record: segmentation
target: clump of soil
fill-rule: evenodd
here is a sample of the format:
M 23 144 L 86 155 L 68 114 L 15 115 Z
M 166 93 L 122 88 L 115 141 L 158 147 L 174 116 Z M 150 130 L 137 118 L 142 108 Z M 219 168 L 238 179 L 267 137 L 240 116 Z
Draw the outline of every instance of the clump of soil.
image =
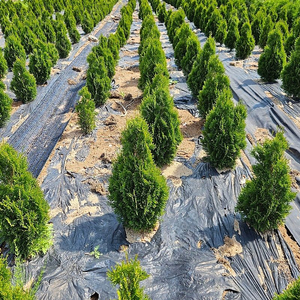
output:
M 140 242 L 145 243 L 150 242 L 153 237 L 157 231 L 159 227 L 159 222 L 157 222 L 155 227 L 153 230 L 149 231 L 135 231 L 131 229 L 125 228 L 126 236 L 126 238 L 129 243 L 133 243 Z

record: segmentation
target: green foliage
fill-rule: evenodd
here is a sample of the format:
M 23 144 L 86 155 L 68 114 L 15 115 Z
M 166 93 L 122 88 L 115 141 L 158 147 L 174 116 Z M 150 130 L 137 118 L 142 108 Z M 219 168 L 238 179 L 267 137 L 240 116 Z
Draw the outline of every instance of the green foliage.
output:
M 174 109 L 173 98 L 170 96 L 168 86 L 168 79 L 161 74 L 158 74 L 154 80 L 156 80 L 162 83 L 163 87 L 158 87 L 145 97 L 144 98 L 140 107 L 142 116 L 146 121 L 149 127 L 149 132 L 151 133 L 155 147 L 152 151 L 153 157 L 156 165 L 160 167 L 171 162 L 176 154 L 178 146 L 182 140 L 182 137 L 179 126 L 180 124 L 177 111 Z
M 259 41 L 259 45 L 263 50 L 265 46 L 266 46 L 268 38 L 270 32 L 273 28 L 274 26 L 274 22 L 273 24 L 272 19 L 270 15 L 269 14 L 265 20 L 263 25 L 262 30 Z
M 29 65 L 29 69 L 30 73 L 34 75 L 37 84 L 44 84 L 50 77 L 51 69 L 52 65 L 52 61 L 47 51 L 47 44 L 43 43 L 42 41 L 38 41 L 35 46 L 35 48 L 30 56 Z
M 237 58 L 241 59 L 245 59 L 250 56 L 255 46 L 255 41 L 252 35 L 250 23 L 248 22 L 247 22 L 242 25 L 240 36 L 236 43 L 236 54 Z
M 4 58 L 6 59 L 8 67 L 12 69 L 13 65 L 17 58 L 21 59 L 22 60 L 26 60 L 26 55 L 25 50 L 20 41 L 16 36 L 12 35 L 10 35 L 6 40 L 4 51 Z
M 274 300 L 297 300 L 299 299 L 300 291 L 300 278 L 299 278 L 293 282 L 288 286 L 286 290 L 285 290 L 279 295 L 275 295 L 273 299 Z
M 225 40 L 227 36 L 227 23 L 225 19 L 222 19 L 219 24 L 219 25 L 215 34 L 215 38 L 216 42 L 220 43 L 220 45 L 224 44 Z
M 166 16 L 167 14 L 165 2 L 159 4 L 157 13 L 159 21 L 163 23 L 166 21 Z
M 1 85 L 4 85 L 0 87 L 0 128 L 4 126 L 7 120 L 8 121 L 9 119 L 12 106 L 12 99 L 5 93 L 4 88 L 5 90 L 5 85 L 1 82 Z
M 140 3 L 140 8 L 139 13 L 138 15 L 139 19 L 144 20 L 145 17 L 149 15 L 152 15 L 152 11 L 150 6 L 147 0 L 141 0 Z
M 66 58 L 69 54 L 71 50 L 72 46 L 70 41 L 67 35 L 67 30 L 65 25 L 63 21 L 61 20 L 57 20 L 56 23 L 55 27 L 56 31 L 56 41 L 55 45 L 58 52 L 60 58 Z
M 155 21 L 153 15 L 148 15 L 148 16 L 144 18 L 141 28 L 140 33 L 140 45 L 138 49 L 139 55 L 142 56 L 150 43 L 154 40 L 159 40 L 160 38 L 160 33 L 155 23 Z
M 115 61 L 117 61 L 119 58 L 120 43 L 118 38 L 116 34 L 110 34 L 108 38 L 108 46 L 113 56 Z
M 19 34 L 20 38 L 21 38 L 21 42 L 24 48 L 27 55 L 29 55 L 33 50 L 35 42 L 36 44 L 37 39 L 36 35 L 33 32 L 28 26 L 23 26 Z
M 200 22 L 202 15 L 202 11 L 203 13 L 204 6 L 202 2 L 201 1 L 199 5 L 197 5 L 194 15 L 194 17 L 193 21 L 196 27 L 199 28 L 200 28 Z
M 207 36 L 211 35 L 210 34 L 214 37 L 216 34 L 218 28 L 222 19 L 222 17 L 219 11 L 219 9 L 215 8 L 210 18 L 209 19 L 204 31 Z
M 94 100 L 97 107 L 104 104 L 109 96 L 109 92 L 111 87 L 111 82 L 106 70 L 104 58 L 102 57 L 98 57 L 92 52 L 88 55 L 89 67 L 87 71 L 87 76 L 86 83 L 88 90 L 91 94 L 93 100 Z
M 255 44 L 258 45 L 263 26 L 263 21 L 265 17 L 265 16 L 261 10 L 256 14 L 256 15 L 254 19 L 251 24 L 251 28 L 253 36 L 255 40 Z
M 56 39 L 56 36 L 54 28 L 50 19 L 48 18 L 46 18 L 43 22 L 42 20 L 41 27 L 48 43 L 55 43 Z
M 14 64 L 13 69 L 13 77 L 11 83 L 11 89 L 15 94 L 18 100 L 23 101 L 21 102 L 25 103 L 29 102 L 35 99 L 37 93 L 36 86 L 36 81 L 33 75 L 29 73 L 25 66 L 25 61 L 23 61 L 17 58 L 17 59 Z
M 166 61 L 165 54 L 162 48 L 160 41 L 156 39 L 148 39 L 149 41 L 148 45 L 145 49 L 143 54 L 140 57 L 140 73 L 141 75 L 139 81 L 139 88 L 144 89 L 147 84 L 151 82 L 151 81 L 157 73 L 156 65 L 160 65 L 164 66 L 167 74 L 167 66 Z
M 230 19 L 228 27 L 228 32 L 225 41 L 225 46 L 229 48 L 231 50 L 235 48 L 236 47 L 236 43 L 240 36 L 239 33 L 238 27 L 239 21 L 236 15 L 235 15 Z
M 141 268 L 140 263 L 137 259 L 137 255 L 133 261 L 133 259 L 129 260 L 126 252 L 126 260 L 121 262 L 121 264 L 117 264 L 112 270 L 107 273 L 109 279 L 114 286 L 119 285 L 119 289 L 117 292 L 118 296 L 118 300 L 151 300 L 148 296 L 144 294 L 144 289 L 139 286 L 139 282 L 145 280 L 150 276 Z
M 181 62 L 183 73 L 184 71 L 185 76 L 188 76 L 192 69 L 194 63 L 198 55 L 199 57 L 201 50 L 201 48 L 200 43 L 197 36 L 193 33 L 192 34 L 187 40 L 186 52 L 183 58 L 182 59 L 182 64 Z
M 282 79 L 282 84 L 283 88 L 288 94 L 293 96 L 297 98 L 300 98 L 300 78 L 299 74 L 300 70 L 300 39 L 299 37 L 296 41 L 295 45 L 295 49 L 292 53 L 291 57 L 289 61 L 285 66 L 283 70 L 281 75 Z
M 1 171 L 0 176 L 1 180 L 0 187 L 0 198 L 2 199 L 0 203 L 0 226 L 1 236 L 9 245 L 12 252 L 17 251 L 22 259 L 26 259 L 39 253 L 45 253 L 51 244 L 51 231 L 48 224 L 49 218 L 49 207 L 38 184 L 36 179 L 27 171 L 27 165 L 26 158 L 22 155 L 17 153 L 12 147 L 7 144 L 0 145 L 0 159 Z
M 284 42 L 289 34 L 288 24 L 285 21 L 281 20 L 280 20 L 276 23 L 275 28 L 276 29 L 277 29 L 281 32 L 282 36 L 282 38 L 283 42 Z
M 109 197 L 110 203 L 118 217 L 124 226 L 137 230 L 149 230 L 154 228 L 158 219 L 163 213 L 168 196 L 168 189 L 165 178 L 160 174 L 160 170 L 156 167 L 152 157 L 151 151 L 154 147 L 152 140 L 146 121 L 139 117 L 128 121 L 127 125 L 121 136 L 122 150 L 113 165 L 112 175 L 109 181 Z
M 184 22 L 185 14 L 182 8 L 179 9 L 179 10 L 172 12 L 168 20 L 167 27 L 168 35 L 171 42 L 172 44 L 176 33 L 176 31 Z
M 204 84 L 208 70 L 207 67 L 209 59 L 211 55 L 215 54 L 215 42 L 213 38 L 209 37 L 206 42 L 200 54 L 196 59 L 194 63 L 191 71 L 188 77 L 187 83 L 194 97 L 197 97 Z
M 236 208 L 236 211 L 240 212 L 243 219 L 259 232 L 263 232 L 277 228 L 281 225 L 291 209 L 290 202 L 295 198 L 296 193 L 291 192 L 291 179 L 289 173 L 288 161 L 284 156 L 284 151 L 288 148 L 288 144 L 283 134 L 283 130 L 279 130 L 273 140 L 266 140 L 263 145 L 258 145 L 252 150 L 252 154 L 257 161 L 257 164 L 253 166 L 253 171 L 255 176 L 252 180 L 247 182 L 240 194 Z
M 281 31 L 275 28 L 269 35 L 268 41 L 263 53 L 261 55 L 258 62 L 258 73 L 262 78 L 264 80 L 268 82 L 273 82 L 280 77 L 281 72 L 286 62 L 286 55 L 284 50 Z
M 50 57 L 52 64 L 52 66 L 54 66 L 59 58 L 59 54 L 57 49 L 56 48 L 54 44 L 50 43 L 48 43 L 47 46 L 47 51 Z
M 93 30 L 94 26 L 94 22 L 92 18 L 86 9 L 83 14 L 83 16 L 81 24 L 83 30 L 85 34 L 87 34 L 91 32 Z
M 2 49 L 0 47 L 0 79 L 3 79 L 7 73 L 8 69 L 7 63 L 4 57 Z
M 33 294 L 27 291 L 24 291 L 22 287 L 18 286 L 13 286 L 11 283 L 11 278 L 12 276 L 10 271 L 7 267 L 7 265 L 6 261 L 2 258 L 0 258 L 0 299 L 11 300 L 34 300 L 35 298 Z
M 85 86 L 78 94 L 82 97 L 81 98 L 80 102 L 76 105 L 76 111 L 78 114 L 79 118 L 79 122 L 80 127 L 84 134 L 88 134 L 91 133 L 96 126 L 96 122 L 95 117 L 96 117 L 95 106 L 95 102 L 91 99 L 91 95 L 88 90 Z
M 217 168 L 221 169 L 226 168 L 234 168 L 236 160 L 240 154 L 240 150 L 246 148 L 246 134 L 245 130 L 246 108 L 240 102 L 236 107 L 231 99 L 232 95 L 229 88 L 224 90 L 218 97 L 215 105 L 207 116 L 205 126 L 203 133 L 204 137 L 202 141 L 204 150 L 207 152 L 210 163 Z
M 182 63 L 181 63 L 183 58 L 186 53 L 187 49 L 187 42 L 188 38 L 192 35 L 192 31 L 187 23 L 183 23 L 180 28 L 176 31 L 176 35 L 175 35 L 173 44 L 174 50 L 175 64 L 176 62 L 177 66 L 181 68 L 182 67 Z
M 125 45 L 126 41 L 126 39 L 123 29 L 120 27 L 118 27 L 116 32 L 117 38 L 118 36 L 119 42 L 121 47 Z
M 203 118 L 207 118 L 206 117 L 215 104 L 218 97 L 224 90 L 229 88 L 230 84 L 229 78 L 225 75 L 225 71 L 224 67 L 222 63 L 219 59 L 217 55 L 212 55 L 209 60 L 208 65 L 208 71 L 204 85 L 198 96 L 198 109 Z

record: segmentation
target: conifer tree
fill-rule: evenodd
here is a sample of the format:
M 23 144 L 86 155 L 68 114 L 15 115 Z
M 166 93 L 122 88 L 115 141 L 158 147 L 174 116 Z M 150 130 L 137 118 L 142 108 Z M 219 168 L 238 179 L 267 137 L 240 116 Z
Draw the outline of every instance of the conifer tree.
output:
M 284 43 L 289 34 L 288 24 L 284 21 L 283 20 L 279 20 L 275 25 L 275 29 L 277 29 L 281 32 L 282 36 L 282 39 L 283 43 Z
M 250 56 L 255 46 L 255 41 L 252 35 L 250 23 L 248 22 L 247 22 L 242 25 L 240 36 L 236 43 L 236 54 L 237 58 L 241 59 L 245 59 Z
M 26 26 L 22 26 L 22 30 L 21 28 L 19 35 L 21 40 L 21 42 L 25 50 L 26 55 L 28 55 L 33 52 L 34 46 L 37 40 L 37 37 L 29 27 L 25 25 Z
M 176 31 L 184 22 L 185 14 L 182 8 L 181 8 L 177 11 L 172 12 L 169 18 L 167 25 L 167 29 L 169 38 L 172 44 L 174 39 Z
M 103 105 L 106 101 L 108 97 L 111 86 L 111 82 L 108 76 L 103 57 L 97 57 L 92 51 L 88 57 L 89 67 L 87 71 L 87 76 L 86 83 L 88 90 L 91 94 L 92 98 L 95 102 L 96 107 Z
M 56 49 L 55 45 L 51 43 L 47 43 L 46 46 L 47 44 L 47 53 L 49 54 L 52 64 L 53 67 L 57 62 L 59 58 L 59 54 L 57 49 Z
M 199 28 L 200 28 L 200 22 L 202 14 L 202 12 L 204 8 L 204 6 L 202 2 L 200 2 L 197 6 L 195 10 L 194 17 L 193 21 L 196 27 Z
M 109 279 L 114 286 L 119 285 L 119 288 L 117 292 L 118 296 L 118 300 L 151 300 L 148 296 L 144 294 L 144 289 L 139 286 L 139 282 L 145 280 L 150 276 L 141 268 L 140 263 L 137 259 L 137 255 L 133 261 L 133 259 L 129 260 L 128 257 L 128 253 L 126 253 L 126 257 L 125 261 L 122 261 L 121 264 L 117 264 L 112 270 L 107 273 Z
M 288 148 L 288 144 L 283 134 L 283 130 L 279 130 L 273 140 L 266 140 L 263 145 L 258 145 L 252 150 L 252 154 L 257 161 L 257 164 L 253 166 L 254 178 L 246 183 L 246 185 L 242 190 L 235 210 L 241 213 L 243 219 L 247 222 L 255 229 L 260 232 L 275 229 L 282 224 L 286 216 L 288 215 L 291 208 L 290 203 L 295 197 L 296 193 L 291 192 L 291 179 L 289 173 L 290 172 L 287 160 L 284 156 L 284 152 Z
M 215 8 L 205 28 L 205 31 L 204 31 L 207 36 L 211 35 L 210 34 L 214 37 L 216 34 L 218 28 L 222 19 L 222 17 L 219 11 L 219 9 Z
M 230 20 L 229 23 L 228 28 L 228 32 L 225 41 L 225 46 L 229 48 L 231 50 L 235 48 L 236 47 L 236 43 L 239 38 L 239 32 L 238 27 L 239 21 L 236 15 L 233 15 Z
M 261 55 L 258 62 L 258 73 L 262 78 L 264 80 L 268 82 L 273 82 L 280 77 L 281 72 L 286 62 L 286 55 L 284 49 L 281 32 L 277 29 L 274 29 L 269 35 L 268 41 L 263 53 Z
M 203 138 L 202 142 L 204 150 L 207 152 L 210 163 L 215 167 L 220 169 L 227 168 L 234 168 L 236 160 L 240 155 L 240 150 L 246 148 L 246 142 L 245 121 L 247 113 L 246 109 L 243 104 L 239 103 L 236 107 L 232 100 L 232 94 L 229 88 L 224 90 L 218 97 L 215 105 L 207 116 L 204 130 L 203 131 Z
M 220 43 L 220 45 L 224 44 L 227 34 L 227 24 L 226 20 L 222 18 L 222 20 L 220 22 L 216 32 L 215 37 L 216 42 Z
M 293 26 L 291 32 L 288 36 L 285 41 L 285 45 L 284 45 L 287 57 L 289 58 L 291 54 L 291 53 L 294 49 L 296 39 L 300 36 L 300 17 L 298 17 L 295 21 L 294 19 Z
M 5 92 L 5 84 L 2 82 L 0 82 L 0 128 L 4 126 L 7 120 L 8 121 L 9 119 L 12 106 L 12 100 Z
M 79 119 L 79 123 L 80 127 L 84 134 L 87 134 L 91 133 L 96 126 L 96 122 L 95 117 L 96 117 L 95 108 L 95 102 L 91 99 L 91 95 L 88 90 L 85 86 L 79 93 L 80 97 L 81 95 L 81 99 L 79 102 L 76 106 L 76 112 L 78 113 Z
M 114 58 L 114 59 L 116 63 L 119 58 L 120 44 L 120 43 L 118 38 L 116 34 L 110 34 L 108 38 L 108 46 Z
M 11 83 L 11 89 L 15 94 L 18 100 L 23 101 L 21 102 L 25 103 L 29 102 L 35 99 L 37 93 L 36 86 L 36 81 L 33 75 L 29 73 L 25 66 L 25 61 L 21 60 L 18 57 L 14 64 L 13 69 L 13 77 Z
M 147 122 L 140 117 L 128 121 L 126 128 L 122 133 L 121 137 L 122 149 L 113 165 L 112 175 L 109 181 L 109 197 L 110 203 L 122 224 L 127 227 L 136 230 L 150 230 L 154 228 L 159 218 L 163 213 L 168 197 L 168 189 L 165 178 L 160 174 L 160 170 L 156 167 L 152 157 L 151 151 L 154 147 L 150 133 L 148 131 Z
M 21 43 L 19 39 L 13 35 L 10 35 L 6 40 L 5 44 L 4 53 L 4 58 L 6 59 L 8 67 L 12 69 L 13 65 L 17 58 L 21 59 L 22 60 L 26 60 L 26 55 L 25 50 Z
M 169 93 L 168 84 L 168 79 L 162 74 L 157 74 L 153 80 L 159 81 L 161 85 L 155 89 L 144 98 L 140 107 L 142 117 L 145 119 L 149 127 L 149 131 L 153 138 L 153 143 L 155 147 L 152 151 L 154 160 L 157 166 L 162 167 L 163 165 L 171 163 L 176 154 L 178 146 L 182 140 L 182 136 L 179 127 L 180 123 L 177 112 L 174 107 L 173 100 Z
M 254 19 L 251 24 L 251 28 L 253 36 L 255 40 L 255 44 L 258 45 L 263 26 L 263 21 L 265 16 L 264 15 L 262 11 L 260 9 L 256 15 Z
M 51 58 L 47 51 L 47 44 L 43 43 L 42 41 L 38 41 L 35 46 L 35 48 L 30 56 L 29 65 L 29 69 L 30 73 L 34 75 L 37 84 L 40 85 L 45 83 L 50 77 L 52 62 Z
M 201 49 L 200 43 L 197 37 L 193 32 L 192 35 L 188 38 L 187 43 L 186 53 L 182 59 L 182 68 L 185 75 L 186 76 L 188 76 L 192 69 L 194 63 L 198 56 L 200 55 Z
M 165 2 L 163 2 L 159 4 L 158 9 L 158 13 L 157 11 L 158 18 L 161 23 L 164 23 L 166 20 L 166 14 L 167 14 Z
M 4 57 L 2 49 L 0 47 L 0 79 L 2 79 L 6 76 L 8 69 L 7 63 Z
M 122 47 L 124 46 L 126 42 L 126 38 L 123 30 L 119 25 L 116 32 L 116 34 L 119 40 L 120 46 Z
M 83 30 L 85 34 L 87 34 L 91 32 L 93 30 L 94 26 L 94 22 L 92 18 L 86 9 L 83 14 L 83 16 L 81 24 Z
M 67 35 L 67 30 L 63 20 L 59 19 L 56 22 L 55 26 L 56 34 L 56 41 L 55 45 L 58 52 L 60 58 L 66 58 L 69 54 L 71 50 L 72 46 L 70 41 Z
M 52 23 L 50 19 L 48 18 L 46 18 L 41 20 L 41 29 L 42 29 L 48 43 L 55 43 L 56 39 L 56 36 L 54 28 Z
M 270 15 L 268 15 L 264 21 L 264 23 L 262 29 L 262 30 L 259 41 L 259 45 L 263 50 L 266 45 L 269 34 L 272 29 L 273 29 L 274 25 L 272 21 L 272 19 Z
M 300 78 L 299 74 L 300 70 L 300 39 L 299 37 L 296 41 L 295 46 L 295 50 L 292 52 L 291 57 L 289 61 L 285 66 L 283 70 L 281 75 L 282 79 L 282 85 L 284 90 L 290 95 L 296 98 L 300 98 Z
M 204 82 L 206 79 L 208 62 L 211 55 L 215 54 L 215 42 L 213 38 L 209 37 L 206 42 L 200 54 L 196 59 L 194 63 L 191 71 L 188 77 L 187 83 L 194 97 L 197 97 L 204 84 Z
M 202 117 L 205 118 L 208 114 L 215 104 L 218 97 L 222 92 L 230 87 L 230 83 L 229 78 L 225 74 L 225 69 L 222 63 L 219 59 L 217 55 L 212 55 L 209 60 L 208 65 L 208 71 L 204 85 L 198 96 L 198 109 Z
M 174 52 L 175 62 L 177 65 L 177 66 L 181 68 L 182 66 L 181 62 L 183 58 L 186 53 L 187 49 L 187 39 L 192 35 L 192 31 L 187 23 L 183 23 L 180 28 L 176 31 L 176 34 L 174 38 L 174 44 L 173 42 Z

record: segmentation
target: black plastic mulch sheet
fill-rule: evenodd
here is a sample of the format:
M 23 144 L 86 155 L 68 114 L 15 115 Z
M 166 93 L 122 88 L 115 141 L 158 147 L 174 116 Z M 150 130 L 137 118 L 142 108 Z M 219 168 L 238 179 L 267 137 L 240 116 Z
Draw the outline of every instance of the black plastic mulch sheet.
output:
M 182 299 L 188 300 L 205 299 L 262 299 L 271 299 L 275 292 L 281 292 L 292 279 L 299 275 L 295 260 L 288 246 L 277 231 L 262 236 L 246 225 L 234 211 L 237 199 L 240 192 L 242 176 L 250 177 L 250 172 L 243 162 L 234 170 L 220 174 L 206 163 L 199 162 L 196 158 L 201 150 L 201 145 L 196 141 L 195 155 L 188 160 L 179 157 L 175 158 L 192 171 L 192 175 L 181 178 L 183 184 L 177 188 L 169 179 L 170 194 L 165 213 L 160 222 L 160 227 L 150 243 L 133 243 L 128 248 L 130 258 L 137 254 L 143 268 L 150 274 L 149 278 L 142 282 L 146 292 L 153 300 Z M 70 173 L 66 168 L 66 163 L 72 153 L 78 161 L 84 161 L 90 151 L 84 137 L 73 139 L 68 147 L 61 147 L 57 149 L 49 167 L 47 175 L 42 185 L 46 198 L 50 205 L 54 230 L 54 246 L 43 258 L 38 258 L 28 264 L 27 269 L 28 277 L 32 276 L 36 278 L 43 266 L 45 271 L 37 295 L 37 299 L 49 300 L 53 299 L 88 299 L 96 292 L 102 300 L 116 298 L 116 290 L 107 279 L 106 273 L 116 262 L 120 262 L 125 256 L 120 247 L 128 244 L 123 226 L 119 224 L 108 203 L 107 196 L 92 192 L 87 180 L 93 178 L 107 188 L 111 164 L 100 161 L 94 167 L 85 169 L 85 174 Z M 289 125 L 288 117 L 274 107 L 256 98 L 251 106 L 246 128 L 252 133 L 257 126 L 277 129 L 270 116 L 277 115 Z M 164 26 L 159 26 L 162 34 L 161 40 L 167 55 L 170 59 L 171 79 L 176 77 L 178 82 L 173 89 L 176 105 L 196 113 L 196 106 L 188 95 L 184 78 L 174 67 L 172 50 L 166 35 Z M 118 113 L 108 106 L 103 106 L 98 115 L 98 124 L 112 114 Z M 134 56 L 130 64 L 121 52 L 120 66 L 138 65 L 138 57 Z M 290 127 L 295 129 L 287 134 L 291 145 L 297 149 L 296 128 Z M 99 259 L 90 254 L 98 245 L 101 255 Z M 141 22 L 135 19 L 132 28 L 132 32 L 140 28 Z M 124 49 L 135 50 L 139 45 L 127 45 Z M 237 77 L 242 82 L 246 80 L 238 72 Z M 251 90 L 260 89 L 252 85 Z M 239 97 L 247 101 L 242 93 Z M 94 132 L 91 138 L 97 138 Z M 259 116 L 255 117 L 255 110 Z

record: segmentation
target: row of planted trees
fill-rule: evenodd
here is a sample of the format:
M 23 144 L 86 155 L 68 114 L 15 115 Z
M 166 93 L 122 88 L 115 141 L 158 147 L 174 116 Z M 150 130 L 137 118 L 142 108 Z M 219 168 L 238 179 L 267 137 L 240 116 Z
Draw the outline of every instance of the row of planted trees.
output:
M 296 2 L 286 1 L 279 1 L 249 2 L 242 0 L 219 1 L 193 0 L 180 0 L 176 1 L 170 0 L 165 1 L 177 7 L 182 7 L 191 21 L 207 35 L 212 35 L 216 41 L 231 49 L 235 48 L 237 58 L 244 59 L 251 55 L 255 45 L 259 45 L 264 51 L 259 60 L 258 69 L 258 73 L 266 82 L 273 82 L 277 79 L 282 78 L 284 90 L 290 95 L 299 98 L 300 96 L 300 80 L 298 75 L 300 68 L 299 58 L 300 52 L 299 46 L 300 42 L 296 40 L 300 37 L 300 18 L 297 13 L 300 9 Z

